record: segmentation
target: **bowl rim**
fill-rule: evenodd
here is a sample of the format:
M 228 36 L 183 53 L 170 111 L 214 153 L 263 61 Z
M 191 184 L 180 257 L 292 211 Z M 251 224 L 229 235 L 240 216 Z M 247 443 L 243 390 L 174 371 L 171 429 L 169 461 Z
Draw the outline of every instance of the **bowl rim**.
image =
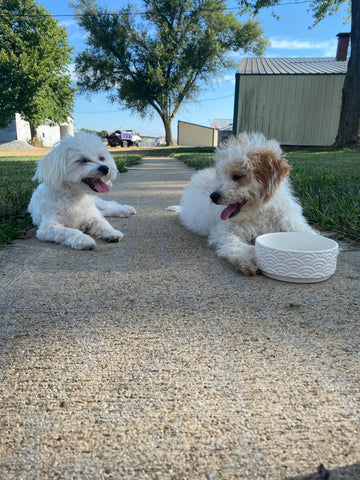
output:
M 304 254 L 314 253 L 318 254 L 327 252 L 327 253 L 336 251 L 340 247 L 336 241 L 317 233 L 305 232 L 270 232 L 265 234 L 259 235 L 255 240 L 255 246 L 257 245 L 270 250 L 281 252 L 289 252 L 293 253 Z M 263 238 L 273 236 L 290 236 L 295 234 L 300 235 L 306 236 L 308 237 L 312 236 L 319 237 L 328 241 L 329 243 L 329 248 L 325 248 L 312 250 L 288 249 L 281 248 L 265 245 L 262 241 Z

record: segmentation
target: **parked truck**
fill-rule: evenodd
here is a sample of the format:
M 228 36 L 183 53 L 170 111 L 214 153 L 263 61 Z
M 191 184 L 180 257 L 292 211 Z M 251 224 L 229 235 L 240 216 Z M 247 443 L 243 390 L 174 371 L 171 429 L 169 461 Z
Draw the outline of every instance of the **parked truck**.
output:
M 106 138 L 107 138 L 109 146 L 112 147 L 120 146 L 123 147 L 135 146 L 139 146 L 142 139 L 131 130 L 117 130 L 107 134 Z

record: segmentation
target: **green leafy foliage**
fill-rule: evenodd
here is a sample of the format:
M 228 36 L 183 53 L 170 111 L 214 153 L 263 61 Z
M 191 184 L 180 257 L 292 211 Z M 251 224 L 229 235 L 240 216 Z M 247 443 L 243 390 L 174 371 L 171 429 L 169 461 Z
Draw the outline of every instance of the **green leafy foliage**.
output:
M 55 123 L 65 122 L 71 113 L 75 95 L 75 90 L 72 86 L 68 67 L 71 61 L 72 48 L 69 44 L 65 27 L 60 25 L 47 11 L 42 5 L 38 5 L 34 0 L 0 0 L 0 112 L 0 128 L 7 127 L 15 113 L 20 113 L 24 119 L 36 127 L 46 122 Z
M 328 15 L 332 15 L 337 13 L 342 4 L 348 3 L 350 10 L 350 0 L 315 0 L 311 3 L 310 7 L 313 12 L 314 21 L 314 25 L 316 25 Z M 238 0 L 241 7 L 241 11 L 244 13 L 249 12 L 257 15 L 262 8 L 274 7 L 282 3 L 280 0 Z
M 99 8 L 94 0 L 72 4 L 79 17 L 79 23 L 88 33 L 88 48 L 76 57 L 76 67 L 80 89 L 84 91 L 107 91 L 111 100 L 119 103 L 124 108 L 129 109 L 144 116 L 156 112 L 162 119 L 165 129 L 167 145 L 173 144 L 171 132 L 171 123 L 179 108 L 184 100 L 194 100 L 203 86 L 211 79 L 234 66 L 228 53 L 240 50 L 261 55 L 267 43 L 262 36 L 263 32 L 257 21 L 250 19 L 244 23 L 239 22 L 233 13 L 226 12 L 226 5 L 224 1 L 216 0 L 144 0 L 142 10 L 135 10 L 134 6 L 128 5 L 117 12 L 112 12 Z

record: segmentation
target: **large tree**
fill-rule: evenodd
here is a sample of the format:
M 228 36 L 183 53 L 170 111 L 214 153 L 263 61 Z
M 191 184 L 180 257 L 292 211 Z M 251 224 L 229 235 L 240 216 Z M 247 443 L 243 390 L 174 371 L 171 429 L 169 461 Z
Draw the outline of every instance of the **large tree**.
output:
M 257 21 L 251 20 L 241 24 L 234 15 L 226 12 L 226 3 L 221 0 L 144 0 L 141 10 L 130 4 L 115 13 L 99 8 L 94 0 L 87 0 L 72 4 L 79 17 L 79 24 L 88 32 L 87 49 L 76 57 L 76 68 L 80 90 L 84 92 L 106 91 L 113 102 L 117 102 L 123 107 L 144 116 L 155 112 L 161 117 L 165 130 L 167 146 L 173 144 L 171 123 L 184 100 L 194 100 L 204 84 L 233 65 L 229 53 L 241 49 L 258 54 L 262 53 L 267 42 L 262 36 L 263 32 Z
M 344 3 L 348 3 L 351 13 L 351 52 L 342 92 L 342 99 L 340 116 L 337 136 L 333 147 L 338 148 L 357 146 L 360 144 L 360 0 L 313 0 L 310 6 L 312 10 L 315 21 L 313 27 L 327 16 L 335 14 Z M 262 8 L 274 6 L 280 4 L 280 0 L 239 0 L 243 12 L 250 12 L 256 15 Z
M 65 27 L 59 25 L 44 7 L 38 4 L 33 0 L 0 0 L 0 128 L 6 127 L 11 121 L 15 113 L 20 113 L 22 118 L 30 122 L 32 138 L 36 136 L 36 128 L 47 121 L 51 124 L 65 122 L 71 114 L 75 95 L 75 89 L 72 85 L 68 67 L 71 61 L 72 48 L 69 44 Z

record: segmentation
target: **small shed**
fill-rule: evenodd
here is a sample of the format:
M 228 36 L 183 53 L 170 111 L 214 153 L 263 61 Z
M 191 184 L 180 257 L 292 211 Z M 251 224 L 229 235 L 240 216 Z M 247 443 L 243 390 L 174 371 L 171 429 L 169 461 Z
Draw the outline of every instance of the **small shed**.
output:
M 178 130 L 177 141 L 178 145 L 185 146 L 207 146 L 214 147 L 218 145 L 218 131 L 216 128 L 208 127 L 182 121 L 178 121 Z
M 334 143 L 337 133 L 340 114 L 342 91 L 348 63 L 346 59 L 328 58 L 246 58 L 241 61 L 236 76 L 233 131 L 235 135 L 243 131 L 254 131 L 261 132 L 267 137 L 274 138 L 284 145 L 313 146 L 328 146 Z

